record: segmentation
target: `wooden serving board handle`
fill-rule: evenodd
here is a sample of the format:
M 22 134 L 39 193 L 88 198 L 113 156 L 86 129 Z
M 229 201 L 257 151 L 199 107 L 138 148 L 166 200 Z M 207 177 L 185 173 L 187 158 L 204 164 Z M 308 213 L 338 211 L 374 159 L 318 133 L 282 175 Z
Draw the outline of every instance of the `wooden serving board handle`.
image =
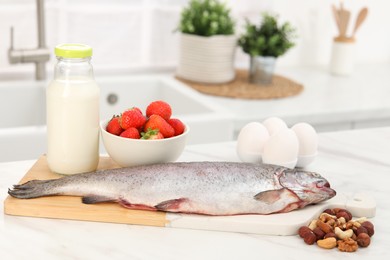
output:
M 61 196 L 45 197 L 27 200 L 11 198 L 9 195 L 4 202 L 4 212 L 9 215 L 78 220 L 154 226 L 222 231 L 249 233 L 272 235 L 295 235 L 300 226 L 309 224 L 311 220 L 318 217 L 321 212 L 327 208 L 339 207 L 348 209 L 355 217 L 374 217 L 376 212 L 376 204 L 374 199 L 367 194 L 363 193 L 355 194 L 339 194 L 330 200 L 316 205 L 308 206 L 302 209 L 283 214 L 261 215 L 219 216 L 210 216 L 186 214 L 169 213 L 126 209 L 115 203 L 103 203 L 92 205 L 83 204 L 80 197 L 66 196 Z M 61 176 L 50 171 L 47 165 L 46 157 L 42 156 L 20 181 L 22 183 L 32 179 L 46 179 L 59 178 Z M 98 169 L 116 168 L 118 167 L 109 157 L 101 157 Z

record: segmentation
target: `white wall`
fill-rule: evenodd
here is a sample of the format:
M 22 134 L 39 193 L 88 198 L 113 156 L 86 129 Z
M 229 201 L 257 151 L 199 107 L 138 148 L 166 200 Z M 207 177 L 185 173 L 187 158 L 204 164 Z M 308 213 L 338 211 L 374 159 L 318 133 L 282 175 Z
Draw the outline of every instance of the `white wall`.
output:
M 174 32 L 178 22 L 181 8 L 186 4 L 187 0 L 45 0 L 47 44 L 51 50 L 57 44 L 67 42 L 80 42 L 90 44 L 94 49 L 93 64 L 97 72 L 115 72 L 119 73 L 153 69 L 173 69 L 177 61 L 178 47 L 178 33 Z M 340 1 L 302 0 L 230 0 L 228 3 L 237 21 L 237 33 L 242 32 L 244 17 L 257 22 L 262 11 L 271 11 L 279 14 L 282 21 L 288 20 L 297 27 L 299 36 L 296 47 L 280 59 L 279 65 L 327 65 L 330 56 L 332 39 L 336 34 L 336 26 L 331 13 L 331 5 Z M 7 51 L 10 45 L 9 27 L 14 26 L 15 48 L 34 48 L 36 44 L 36 23 L 35 0 L 0 0 L 0 77 L 5 74 L 33 74 L 34 68 L 33 64 L 9 65 L 7 57 Z M 344 5 L 352 11 L 351 23 L 354 23 L 358 10 L 365 5 L 369 8 L 369 16 L 357 35 L 357 63 L 369 63 L 390 62 L 390 14 L 390 0 L 345 0 Z M 238 49 L 236 58 L 238 66 L 246 66 L 248 58 Z M 51 72 L 54 62 L 53 56 L 47 68 Z

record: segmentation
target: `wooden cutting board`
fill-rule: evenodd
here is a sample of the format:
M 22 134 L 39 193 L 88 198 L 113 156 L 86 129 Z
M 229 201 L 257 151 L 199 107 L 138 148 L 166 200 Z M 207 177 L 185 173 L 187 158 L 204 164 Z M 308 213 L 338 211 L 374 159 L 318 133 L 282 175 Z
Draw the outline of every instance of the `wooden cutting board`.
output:
M 4 212 L 9 215 L 62 219 L 90 221 L 167 227 L 200 229 L 275 235 L 295 235 L 299 227 L 303 225 L 307 225 L 311 220 L 319 215 L 325 208 L 332 207 L 340 207 L 347 208 L 355 216 L 375 217 L 376 205 L 374 200 L 366 194 L 355 194 L 351 197 L 344 194 L 338 194 L 337 196 L 323 203 L 311 206 L 284 214 L 262 215 L 218 216 L 208 216 L 200 215 L 171 213 L 126 209 L 115 203 L 83 204 L 80 197 L 68 196 L 61 196 L 45 197 L 25 200 L 23 199 L 18 199 L 8 196 L 4 202 Z M 45 156 L 42 156 L 19 182 L 22 183 L 34 179 L 47 179 L 60 178 L 61 176 L 50 171 L 47 164 Z M 101 157 L 99 162 L 98 169 L 119 168 L 109 157 Z

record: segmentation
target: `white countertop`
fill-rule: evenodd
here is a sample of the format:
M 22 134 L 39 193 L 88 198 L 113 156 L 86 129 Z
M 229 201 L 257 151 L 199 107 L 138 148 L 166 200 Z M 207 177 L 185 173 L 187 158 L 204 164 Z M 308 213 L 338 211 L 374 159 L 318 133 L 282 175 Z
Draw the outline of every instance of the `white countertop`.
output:
M 319 134 L 319 154 L 314 163 L 306 168 L 318 172 L 328 179 L 335 191 L 352 192 L 369 192 L 377 202 L 376 216 L 372 220 L 375 226 L 375 234 L 369 247 L 353 253 L 341 253 L 337 249 L 329 250 L 320 249 L 316 246 L 308 246 L 297 236 L 272 236 L 186 229 L 165 228 L 118 224 L 99 223 L 78 221 L 9 216 L 3 214 L 3 206 L 0 210 L 0 251 L 1 259 L 144 259 L 313 259 L 332 259 L 342 256 L 355 259 L 388 259 L 390 255 L 390 203 L 388 202 L 390 173 L 390 127 L 382 128 Z M 220 160 L 237 161 L 234 142 L 188 146 L 180 160 L 185 161 Z M 0 163 L 0 200 L 3 202 L 7 195 L 7 189 L 19 181 L 32 165 L 34 161 Z
M 364 64 L 356 67 L 354 72 L 349 76 L 333 76 L 325 67 L 276 67 L 276 74 L 284 76 L 303 84 L 304 90 L 298 95 L 279 99 L 259 100 L 245 100 L 204 95 L 206 99 L 216 103 L 228 109 L 234 116 L 236 133 L 248 122 L 255 121 L 262 121 L 271 116 L 278 116 L 285 120 L 287 124 L 291 125 L 298 122 L 307 122 L 315 126 L 318 131 L 340 130 L 377 126 L 390 126 L 390 104 L 388 100 L 390 96 L 390 64 Z

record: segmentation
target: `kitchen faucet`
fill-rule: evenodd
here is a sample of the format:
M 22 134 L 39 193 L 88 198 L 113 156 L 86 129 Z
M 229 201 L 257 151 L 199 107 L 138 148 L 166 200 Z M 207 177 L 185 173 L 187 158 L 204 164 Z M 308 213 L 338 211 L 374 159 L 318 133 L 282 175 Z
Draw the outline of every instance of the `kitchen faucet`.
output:
M 46 78 L 46 71 L 45 64 L 50 58 L 50 52 L 46 46 L 45 39 L 44 9 L 44 0 L 36 0 L 37 12 L 37 19 L 38 41 L 38 47 L 35 49 L 14 49 L 14 43 L 13 28 L 12 26 L 10 31 L 11 41 L 11 45 L 8 51 L 8 59 L 11 64 L 22 63 L 35 63 L 36 71 L 35 76 L 36 80 L 42 80 Z

